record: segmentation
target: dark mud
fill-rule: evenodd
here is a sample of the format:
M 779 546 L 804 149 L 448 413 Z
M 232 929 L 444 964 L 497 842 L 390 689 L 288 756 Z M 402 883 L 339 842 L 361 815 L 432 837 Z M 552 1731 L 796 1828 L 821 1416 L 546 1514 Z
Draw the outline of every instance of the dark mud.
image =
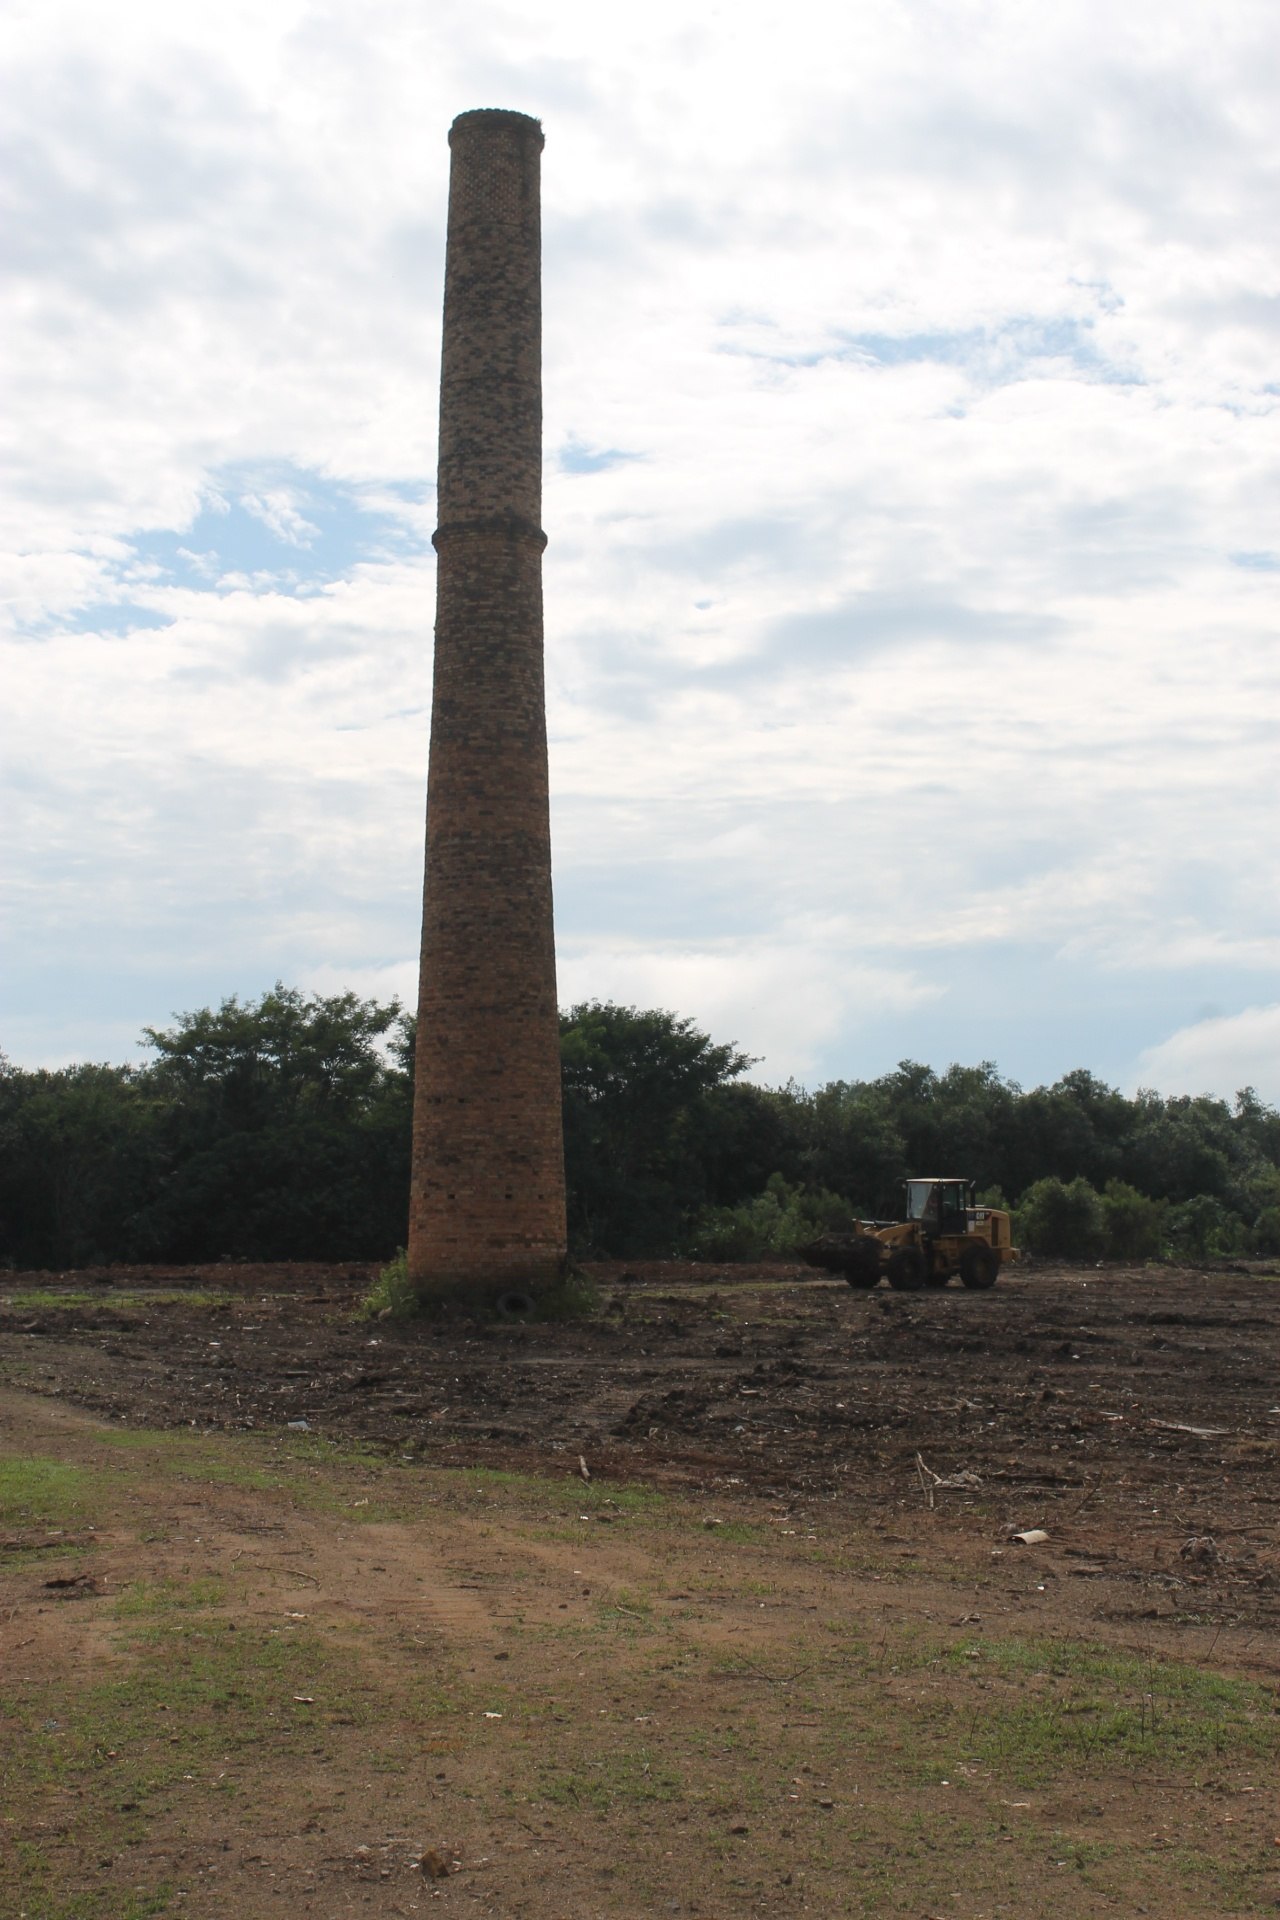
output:
M 1024 1268 L 1005 1273 L 991 1293 L 865 1294 L 803 1268 L 658 1264 L 593 1267 L 600 1311 L 577 1324 L 413 1324 L 353 1317 L 372 1269 L 322 1266 L 113 1269 L 62 1275 L 7 1275 L 0 1283 L 0 1379 L 136 1426 L 291 1432 L 370 1444 L 433 1464 L 563 1472 L 711 1488 L 723 1504 L 740 1491 L 877 1507 L 898 1517 L 936 1506 L 989 1519 L 995 1528 L 1066 1524 L 1087 1542 L 1074 1575 L 1134 1581 L 1134 1612 L 1178 1606 L 1198 1617 L 1279 1620 L 1280 1278 L 1258 1271 Z

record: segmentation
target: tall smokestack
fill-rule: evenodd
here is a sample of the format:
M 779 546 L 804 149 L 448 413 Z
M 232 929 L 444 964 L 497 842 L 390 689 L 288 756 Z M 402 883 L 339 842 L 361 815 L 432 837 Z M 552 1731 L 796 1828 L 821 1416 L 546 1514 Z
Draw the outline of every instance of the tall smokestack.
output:
M 408 1263 L 418 1293 L 483 1304 L 511 1291 L 535 1294 L 562 1271 L 567 1245 L 552 899 L 543 653 L 541 483 L 540 123 L 520 113 L 483 109 L 461 114 L 452 126 L 439 441 L 436 621 Z

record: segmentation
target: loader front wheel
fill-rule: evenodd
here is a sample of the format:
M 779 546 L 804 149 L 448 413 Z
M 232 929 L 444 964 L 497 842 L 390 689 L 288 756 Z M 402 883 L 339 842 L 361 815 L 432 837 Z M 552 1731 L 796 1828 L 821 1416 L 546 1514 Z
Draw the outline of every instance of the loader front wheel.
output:
M 859 1290 L 869 1290 L 877 1287 L 880 1276 L 880 1254 L 878 1245 L 872 1241 L 866 1240 L 857 1244 L 849 1251 L 844 1269 L 844 1275 L 850 1287 Z
M 964 1287 L 971 1289 L 987 1289 L 994 1285 L 999 1271 L 999 1259 L 994 1249 L 985 1244 L 977 1244 L 964 1249 L 961 1260 L 961 1276 Z
M 896 1290 L 920 1291 L 925 1285 L 925 1263 L 919 1250 L 914 1247 L 899 1247 L 890 1257 L 888 1265 L 888 1275 L 890 1286 Z

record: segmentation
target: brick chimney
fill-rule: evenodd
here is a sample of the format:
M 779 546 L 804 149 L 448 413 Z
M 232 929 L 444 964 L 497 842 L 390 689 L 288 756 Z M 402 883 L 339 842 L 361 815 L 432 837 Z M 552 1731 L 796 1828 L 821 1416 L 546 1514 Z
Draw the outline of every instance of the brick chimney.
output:
M 436 619 L 408 1261 L 410 1277 L 420 1294 L 486 1305 L 506 1294 L 536 1294 L 562 1273 L 567 1240 L 553 920 L 543 657 L 541 483 L 540 123 L 518 112 L 479 110 L 461 114 L 452 126 L 439 441 Z

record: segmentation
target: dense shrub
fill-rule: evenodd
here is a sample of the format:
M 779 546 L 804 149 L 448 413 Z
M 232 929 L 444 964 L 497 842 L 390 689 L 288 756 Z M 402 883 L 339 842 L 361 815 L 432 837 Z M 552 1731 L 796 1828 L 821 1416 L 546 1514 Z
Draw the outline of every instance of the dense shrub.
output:
M 706 1208 L 695 1219 L 688 1248 L 695 1258 L 711 1260 L 749 1260 L 796 1254 L 799 1248 L 826 1232 L 852 1229 L 853 1217 L 848 1204 L 837 1195 L 824 1191 L 806 1191 L 790 1186 L 780 1174 L 772 1175 L 762 1193 L 731 1208 Z
M 1106 1222 L 1101 1195 L 1080 1175 L 1067 1184 L 1052 1175 L 1033 1184 L 1022 1197 L 1016 1211 L 1015 1237 L 1026 1250 L 1040 1255 L 1069 1260 L 1097 1260 L 1106 1250 Z
M 1159 1259 L 1163 1251 L 1167 1206 L 1165 1202 L 1152 1199 L 1119 1180 L 1109 1180 L 1101 1197 L 1106 1256 L 1111 1259 L 1130 1263 Z
M 767 1089 L 747 1082 L 748 1057 L 673 1013 L 587 1002 L 561 1015 L 561 1050 L 569 1235 L 575 1253 L 629 1258 L 714 1248 L 716 1258 L 788 1251 L 846 1211 L 900 1219 L 905 1178 L 928 1175 L 972 1178 L 990 1204 L 1012 1195 L 1018 1243 L 1061 1258 L 1130 1260 L 1280 1253 L 1280 1115 L 1247 1087 L 1234 1100 L 1121 1093 L 1082 1069 L 1026 1093 L 987 1062 L 938 1070 L 907 1059 L 877 1078 Z M 396 1004 L 304 994 L 280 985 L 254 1000 L 229 999 L 147 1032 L 144 1064 L 24 1070 L 0 1061 L 0 1262 L 45 1267 L 117 1260 L 245 1258 L 387 1258 L 406 1238 L 413 1080 L 412 1021 Z
M 1243 1252 L 1247 1247 L 1248 1234 L 1245 1222 L 1218 1199 L 1210 1194 L 1198 1194 L 1171 1210 L 1168 1219 L 1168 1237 L 1170 1250 L 1175 1256 L 1194 1262 L 1210 1257 L 1222 1257 Z
M 1255 1254 L 1266 1257 L 1280 1255 L 1280 1205 L 1263 1209 L 1258 1215 L 1249 1235 L 1250 1250 Z
M 580 1005 L 561 1015 L 561 1051 L 566 1174 L 570 1244 L 577 1255 L 664 1256 L 677 1252 L 693 1215 L 710 1199 L 709 1150 L 718 1117 L 740 1140 L 752 1137 L 759 1115 L 725 1096 L 751 1061 L 733 1046 L 715 1044 L 690 1021 L 666 1012 L 593 1002 Z

